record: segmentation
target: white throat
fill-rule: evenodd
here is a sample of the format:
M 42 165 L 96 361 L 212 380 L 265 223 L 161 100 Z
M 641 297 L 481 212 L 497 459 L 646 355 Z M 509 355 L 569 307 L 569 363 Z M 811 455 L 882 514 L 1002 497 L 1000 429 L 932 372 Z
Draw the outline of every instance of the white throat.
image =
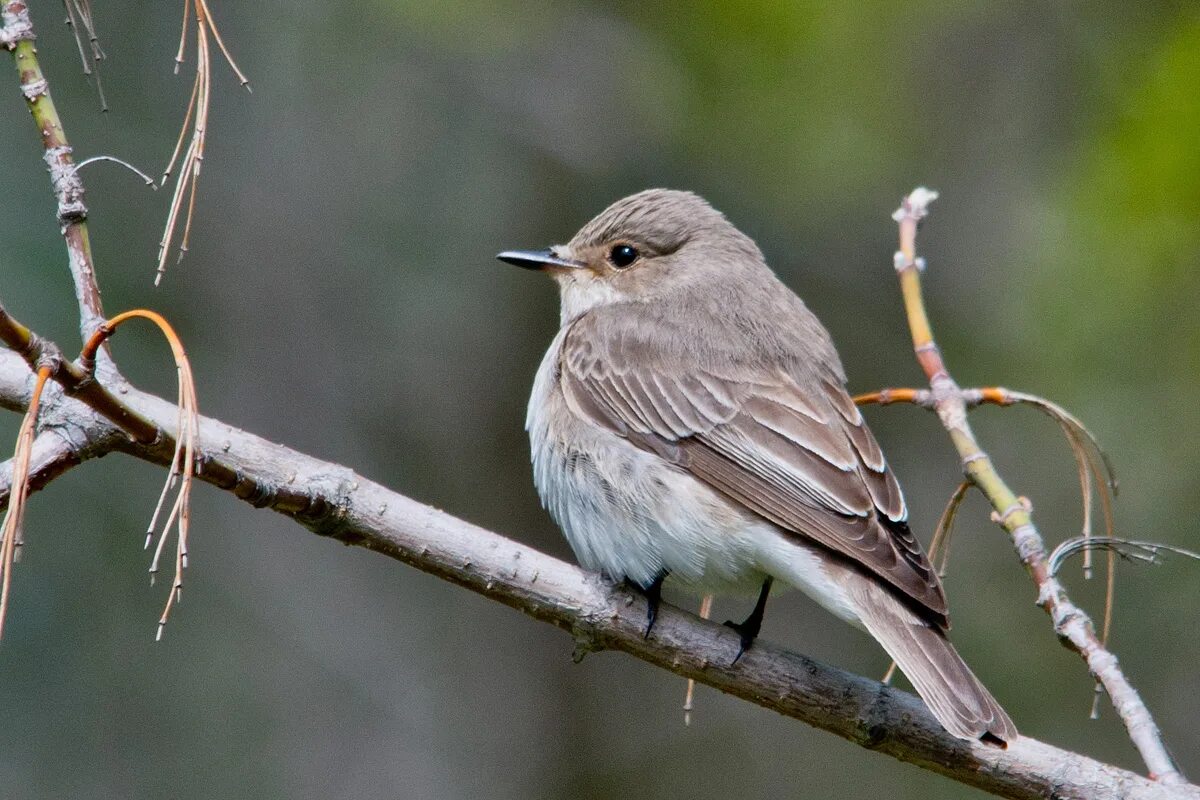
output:
M 559 273 L 554 276 L 560 287 L 561 301 L 561 322 L 563 326 L 590 310 L 599 306 L 620 302 L 625 298 L 624 294 L 618 291 L 608 282 L 594 278 L 589 273 L 579 274 L 583 271 L 574 271 L 565 273 Z

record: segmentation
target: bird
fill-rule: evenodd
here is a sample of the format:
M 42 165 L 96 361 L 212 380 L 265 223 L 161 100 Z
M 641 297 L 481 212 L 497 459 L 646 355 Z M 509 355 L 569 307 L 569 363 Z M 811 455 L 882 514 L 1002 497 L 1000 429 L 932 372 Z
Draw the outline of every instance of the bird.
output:
M 646 635 L 653 629 L 664 579 L 699 593 L 759 594 L 754 610 L 743 623 L 726 622 L 741 636 L 737 661 L 757 636 L 774 582 L 802 590 L 835 616 L 870 634 L 899 666 L 940 724 L 955 737 L 1005 746 L 1018 736 L 1014 723 L 950 644 L 947 601 L 939 577 L 909 526 L 906 501 L 881 449 L 847 390 L 847 376 L 828 332 L 807 305 L 775 275 L 756 243 L 701 197 L 685 190 L 649 189 L 618 200 L 581 228 L 568 243 L 539 250 L 506 250 L 497 259 L 550 274 L 560 289 L 560 327 L 536 372 L 526 418 L 535 488 L 583 567 L 642 589 L 648 600 Z

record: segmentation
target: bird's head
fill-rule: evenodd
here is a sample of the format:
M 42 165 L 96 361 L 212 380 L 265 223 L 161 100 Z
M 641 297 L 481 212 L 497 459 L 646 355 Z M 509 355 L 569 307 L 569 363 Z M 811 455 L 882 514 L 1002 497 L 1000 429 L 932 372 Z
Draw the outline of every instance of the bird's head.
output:
M 563 321 L 574 318 L 592 308 L 614 303 L 643 301 L 691 288 L 702 287 L 706 282 L 736 280 L 743 264 L 762 265 L 762 256 L 756 245 L 702 198 L 691 192 L 652 188 L 616 201 L 583 227 L 568 243 L 534 251 L 504 251 L 496 258 L 511 264 L 549 273 L 561 287 Z

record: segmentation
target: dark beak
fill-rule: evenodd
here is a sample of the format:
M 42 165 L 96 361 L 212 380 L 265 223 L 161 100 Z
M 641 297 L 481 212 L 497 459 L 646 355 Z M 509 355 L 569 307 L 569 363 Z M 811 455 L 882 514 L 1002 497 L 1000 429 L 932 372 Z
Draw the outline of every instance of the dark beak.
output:
M 529 269 L 542 270 L 548 267 L 571 269 L 579 269 L 585 267 L 582 263 L 575 261 L 561 258 L 555 255 L 551 248 L 541 250 L 532 251 L 516 250 L 505 251 L 498 254 L 497 259 L 510 264 Z

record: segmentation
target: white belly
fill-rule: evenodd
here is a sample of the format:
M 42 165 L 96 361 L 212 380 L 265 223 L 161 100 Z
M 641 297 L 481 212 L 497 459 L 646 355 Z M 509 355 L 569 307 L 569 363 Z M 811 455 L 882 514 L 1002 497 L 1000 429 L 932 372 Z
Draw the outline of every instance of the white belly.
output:
M 535 380 L 526 423 L 531 440 L 534 480 L 544 505 L 562 529 L 582 566 L 617 580 L 625 578 L 646 587 L 664 570 L 675 580 L 704 591 L 756 591 L 765 577 L 754 568 L 754 538 L 743 534 L 744 516 L 688 475 L 654 455 L 638 449 L 624 439 L 570 412 L 559 389 L 555 366 L 563 334 L 559 333 L 548 351 Z
M 557 359 L 563 335 L 560 331 L 543 360 L 534 383 L 526 424 L 531 439 L 534 480 L 543 504 L 562 529 L 581 565 L 616 580 L 624 578 L 646 587 L 662 572 L 699 593 L 755 593 L 767 575 L 804 591 L 841 618 L 857 623 L 851 602 L 821 567 L 825 555 L 725 499 L 690 475 L 611 432 L 572 414 L 558 386 Z

